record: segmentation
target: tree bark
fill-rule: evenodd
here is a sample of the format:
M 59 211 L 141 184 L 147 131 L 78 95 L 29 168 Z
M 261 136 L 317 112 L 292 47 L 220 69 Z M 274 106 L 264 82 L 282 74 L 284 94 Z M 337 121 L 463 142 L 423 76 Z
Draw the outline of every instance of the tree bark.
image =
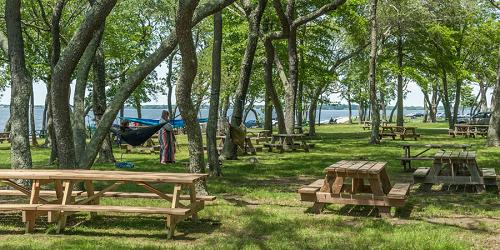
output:
M 245 53 L 241 65 L 239 83 L 235 93 L 235 96 L 230 127 L 237 128 L 243 123 L 243 113 L 251 75 L 252 68 L 259 37 L 261 20 L 266 6 L 267 0 L 259 0 L 257 6 L 253 7 L 248 3 L 244 6 L 248 23 L 248 35 Z M 224 148 L 224 154 L 226 159 L 237 159 L 237 146 L 232 141 L 228 133 Z
M 168 109 L 170 116 L 173 119 L 175 116 L 174 112 L 173 114 L 172 99 L 172 95 L 173 91 L 172 80 L 173 73 L 172 71 L 173 65 L 173 61 L 175 54 L 176 53 L 171 53 L 169 57 L 168 58 L 168 71 L 166 79 L 167 91 L 167 101 Z
M 53 69 L 51 94 L 52 98 L 52 113 L 60 168 L 76 168 L 76 163 L 75 150 L 70 116 L 71 112 L 69 105 L 70 87 L 71 78 L 79 60 L 80 59 L 92 38 L 95 31 L 100 28 L 118 0 L 102 0 L 95 2 L 87 14 L 82 23 L 66 46 L 60 57 L 56 56 L 58 60 Z M 59 20 L 53 19 L 52 32 L 53 36 L 58 35 L 54 42 L 58 43 L 59 39 Z
M 397 57 L 398 63 L 397 86 L 397 126 L 403 126 L 404 124 L 404 106 L 403 79 L 402 73 L 403 69 L 403 44 L 401 30 L 401 25 L 398 16 L 398 32 L 399 30 L 397 41 Z
M 324 86 L 317 86 L 314 91 L 309 108 L 309 119 L 308 124 L 309 122 L 309 136 L 315 136 L 316 134 L 315 130 L 316 120 L 316 114 L 318 101 L 324 89 Z
M 26 68 L 25 61 L 24 44 L 21 25 L 21 15 L 20 11 L 21 5 L 21 0 L 11 0 L 5 2 L 5 18 L 7 31 L 8 45 L 8 54 L 10 70 L 11 84 L 11 91 L 10 114 L 13 114 L 10 119 L 11 129 L 10 137 L 11 141 L 11 168 L 32 168 L 32 161 L 29 140 L 29 110 L 30 90 L 32 86 L 32 80 Z
M 379 144 L 379 136 L 380 116 L 378 103 L 377 99 L 376 78 L 377 42 L 377 31 L 378 27 L 377 20 L 377 0 L 371 0 L 371 9 L 370 13 L 371 25 L 371 36 L 370 40 L 371 42 L 371 46 L 369 68 L 369 79 L 370 99 L 372 120 L 372 127 L 370 141 L 371 144 Z
M 85 108 L 85 94 L 90 70 L 92 66 L 96 52 L 101 42 L 104 26 L 97 30 L 88 46 L 83 54 L 77 69 L 76 82 L 75 86 L 73 120 L 73 134 L 75 146 L 75 152 L 85 152 L 86 146 L 86 138 L 85 115 L 86 117 Z M 76 156 L 76 161 L 79 165 L 81 154 L 77 153 Z
M 33 84 L 30 84 L 30 125 L 31 143 L 33 147 L 38 147 L 38 143 L 36 134 L 35 115 L 34 93 L 33 90 Z
M 179 48 L 181 56 L 181 67 L 178 81 L 176 91 L 177 104 L 179 108 L 182 117 L 185 123 L 185 129 L 188 139 L 189 160 L 190 158 L 189 172 L 194 173 L 200 173 L 205 172 L 204 157 L 201 130 L 197 120 L 197 113 L 194 107 L 191 97 L 192 87 L 197 71 L 197 60 L 196 49 L 193 41 L 192 32 L 192 19 L 195 8 L 198 4 L 198 0 L 179 0 L 175 28 L 179 42 Z M 198 193 L 207 193 L 205 182 L 199 182 L 196 187 Z
M 223 25 L 222 16 L 222 12 L 219 12 L 214 15 L 214 37 L 212 55 L 212 79 L 210 101 L 210 107 L 209 111 L 207 129 L 206 128 L 207 145 L 208 165 L 210 174 L 214 176 L 221 176 L 222 174 L 221 168 L 219 162 L 219 156 L 217 148 L 217 141 L 216 137 L 217 135 L 218 115 L 221 79 L 221 63 L 222 41 L 222 29 Z
M 442 67 L 442 84 L 443 89 L 442 93 L 443 105 L 445 113 L 445 116 L 448 121 L 449 127 L 450 129 L 454 128 L 454 122 L 451 116 L 452 116 L 451 111 L 451 105 L 449 99 L 448 84 L 447 77 L 447 73 L 444 67 Z
M 498 53 L 497 70 L 497 74 L 495 87 L 493 97 L 494 95 L 495 105 L 492 104 L 493 108 L 491 116 L 489 125 L 487 145 L 491 147 L 496 147 L 500 146 L 500 46 Z
M 96 52 L 94 56 L 93 66 L 92 64 L 94 78 L 93 85 L 93 92 L 92 96 L 94 117 L 96 125 L 100 123 L 102 116 L 106 110 L 106 92 L 105 94 L 106 81 L 105 60 L 102 47 L 99 47 Z M 102 145 L 99 153 L 99 157 L 97 161 L 101 163 L 114 163 L 115 159 L 113 153 L 111 144 L 111 140 L 108 134 Z
M 264 42 L 265 51 L 266 55 L 266 59 L 264 71 L 264 78 L 266 88 L 275 110 L 277 118 L 278 130 L 280 134 L 286 134 L 285 120 L 283 110 L 280 99 L 277 94 L 276 90 L 273 83 L 273 66 L 276 57 L 274 48 L 270 39 L 265 39 Z
M 163 41 L 160 45 L 151 55 L 141 62 L 137 68 L 129 73 L 126 79 L 117 91 L 113 99 L 103 116 L 100 123 L 86 149 L 83 159 L 80 164 L 80 167 L 90 168 L 95 159 L 103 141 L 109 133 L 109 129 L 118 113 L 123 106 L 125 101 L 129 98 L 132 93 L 148 75 L 172 53 L 177 45 L 177 35 L 174 29 L 169 37 Z M 193 18 L 192 25 L 194 25 L 198 23 L 208 16 L 220 11 L 227 6 L 233 3 L 236 0 L 218 0 L 206 2 L 197 8 Z

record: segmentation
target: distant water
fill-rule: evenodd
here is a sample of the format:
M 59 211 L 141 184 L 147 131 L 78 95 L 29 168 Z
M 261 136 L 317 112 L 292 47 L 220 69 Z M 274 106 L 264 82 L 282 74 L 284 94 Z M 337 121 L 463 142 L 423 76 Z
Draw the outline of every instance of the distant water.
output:
M 339 117 L 348 117 L 348 110 L 322 110 L 321 114 L 321 118 L 318 117 L 319 111 L 318 111 L 315 119 L 328 120 L 332 117 L 334 118 Z M 142 117 L 150 119 L 159 119 L 162 109 L 142 109 Z M 2 131 L 9 117 L 10 111 L 8 107 L 0 107 L 0 131 Z M 35 107 L 35 125 L 37 130 L 42 128 L 42 118 L 43 108 L 39 107 Z M 126 108 L 123 114 L 128 117 L 137 117 L 137 113 L 135 109 Z M 208 115 L 208 109 L 201 109 L 198 116 L 201 118 L 206 118 Z M 91 112 L 86 118 L 86 124 L 93 124 L 93 118 Z M 404 110 L 404 114 L 415 113 L 423 113 L 423 110 Z M 254 115 L 251 111 L 248 115 L 247 120 L 256 120 Z M 352 114 L 353 118 L 358 116 L 358 111 L 353 109 Z M 257 110 L 262 120 L 263 115 L 261 111 Z M 228 115 L 231 115 L 232 110 L 228 110 Z M 386 112 L 389 117 L 391 109 Z M 114 123 L 118 123 L 117 119 Z

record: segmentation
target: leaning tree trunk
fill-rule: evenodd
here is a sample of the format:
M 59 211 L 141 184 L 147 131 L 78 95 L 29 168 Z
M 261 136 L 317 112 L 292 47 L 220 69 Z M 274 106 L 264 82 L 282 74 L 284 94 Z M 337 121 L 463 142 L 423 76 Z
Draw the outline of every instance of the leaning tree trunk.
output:
M 198 0 L 184 0 L 179 1 L 175 28 L 178 38 L 181 57 L 181 67 L 178 81 L 176 91 L 177 104 L 180 110 L 181 115 L 185 123 L 185 128 L 188 139 L 188 146 L 190 163 L 189 164 L 189 171 L 192 173 L 200 173 L 205 172 L 204 157 L 201 130 L 197 120 L 197 113 L 193 104 L 193 100 L 191 99 L 192 87 L 197 71 L 197 60 L 196 49 L 194 45 L 192 33 L 192 19 L 194 10 L 198 4 Z M 197 192 L 202 193 L 206 193 L 206 182 L 201 182 L 196 185 Z
M 377 0 L 371 0 L 371 10 L 370 14 L 371 24 L 371 46 L 369 66 L 369 83 L 370 99 L 372 120 L 372 127 L 370 141 L 371 144 L 379 144 L 379 137 L 380 115 L 379 108 L 377 100 L 376 85 L 376 68 L 377 46 L 377 31 L 378 27 L 377 20 Z
M 317 106 L 319 98 L 322 93 L 323 89 L 323 86 L 317 86 L 313 94 L 309 108 L 309 132 L 309 136 L 315 136 L 316 134 L 315 130 L 316 124 L 316 116 Z
M 101 147 L 102 143 L 109 134 L 109 129 L 112 125 L 118 113 L 123 106 L 125 102 L 145 78 L 172 53 L 177 45 L 178 41 L 176 33 L 174 29 L 167 38 L 163 40 L 157 49 L 151 53 L 151 55 L 141 61 L 137 67 L 129 73 L 120 86 L 102 117 L 101 121 L 94 134 L 87 146 L 80 163 L 80 168 L 90 168 L 98 154 L 98 152 Z M 197 9 L 192 21 L 192 26 L 200 22 L 205 18 L 221 10 L 234 2 L 236 0 L 215 0 L 213 1 L 207 1 Z
M 232 128 L 237 128 L 243 123 L 243 113 L 251 75 L 252 68 L 259 37 L 261 19 L 267 2 L 266 0 L 259 0 L 258 5 L 253 9 L 247 13 L 248 29 L 248 34 L 246 48 L 244 56 L 241 65 L 239 83 L 235 95 L 233 111 L 230 124 Z M 237 159 L 237 146 L 232 141 L 230 134 L 228 134 L 224 146 L 224 154 L 226 159 Z M 245 6 L 246 10 L 252 8 L 251 6 Z
M 498 55 L 497 70 L 497 74 L 496 83 L 494 91 L 494 97 L 495 103 L 491 105 L 493 106 L 493 110 L 491 115 L 488 133 L 487 145 L 491 147 L 493 146 L 497 147 L 500 146 L 500 46 L 499 48 Z
M 34 85 L 30 84 L 30 131 L 31 137 L 32 143 L 31 141 L 32 146 L 37 147 L 38 145 L 36 133 L 35 116 L 35 110 L 34 97 L 33 86 Z
M 211 175 L 216 176 L 221 176 L 222 174 L 221 168 L 219 162 L 219 156 L 217 148 L 217 141 L 216 137 L 217 135 L 218 115 L 221 79 L 221 62 L 222 40 L 222 12 L 219 12 L 214 15 L 214 36 L 212 56 L 212 79 L 210 101 L 210 106 L 208 118 L 207 129 L 206 128 L 207 145 L 208 165 Z
M 74 99 L 73 124 L 73 134 L 75 146 L 75 152 L 84 152 L 86 147 L 85 110 L 85 94 L 90 70 L 92 66 L 97 49 L 101 41 L 104 28 L 103 26 L 95 33 L 91 42 L 90 42 L 83 55 L 78 66 L 77 71 L 75 88 Z M 76 156 L 76 161 L 79 165 L 81 154 L 77 153 Z
M 94 79 L 93 84 L 93 93 L 92 97 L 93 101 L 93 106 L 92 104 L 96 125 L 100 123 L 102 116 L 106 110 L 106 96 L 105 89 L 106 85 L 105 68 L 105 59 L 103 54 L 102 47 L 99 47 L 94 55 L 93 70 Z M 113 153 L 110 136 L 109 137 L 109 133 L 102 145 L 99 153 L 99 157 L 97 162 L 104 163 L 111 163 L 115 162 L 115 159 Z
M 29 110 L 30 90 L 32 86 L 32 80 L 26 68 L 25 62 L 24 45 L 22 34 L 21 21 L 21 15 L 20 11 L 21 5 L 21 0 L 11 0 L 5 2 L 5 17 L 8 41 L 8 54 L 10 70 L 11 84 L 11 91 L 10 114 L 13 114 L 10 119 L 11 127 L 10 140 L 11 138 L 11 168 L 32 168 L 32 161 L 29 140 L 29 120 Z
M 264 43 L 266 56 L 264 76 L 265 86 L 274 107 L 276 113 L 278 125 L 278 132 L 281 134 L 286 134 L 285 119 L 280 99 L 277 94 L 276 90 L 273 83 L 273 69 L 275 54 L 274 48 L 270 39 L 265 39 Z
M 52 86 L 51 90 L 52 102 L 52 113 L 58 153 L 59 165 L 62 168 L 76 168 L 76 163 L 75 150 L 70 116 L 71 112 L 69 104 L 70 90 L 70 85 L 73 73 L 80 59 L 92 38 L 95 31 L 100 28 L 118 0 L 101 0 L 93 5 L 87 13 L 84 19 L 66 46 L 57 63 L 53 63 Z M 53 36 L 58 35 L 54 41 L 59 41 L 59 25 L 57 21 L 57 25 L 53 25 Z

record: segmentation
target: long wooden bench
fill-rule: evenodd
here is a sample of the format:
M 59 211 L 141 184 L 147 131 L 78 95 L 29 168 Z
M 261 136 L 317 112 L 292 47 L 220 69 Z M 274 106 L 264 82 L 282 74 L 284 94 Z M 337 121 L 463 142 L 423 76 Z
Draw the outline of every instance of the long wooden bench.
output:
M 411 184 L 409 183 L 395 183 L 386 196 L 374 196 L 373 194 L 363 193 L 353 194 L 343 193 L 344 190 L 351 189 L 352 185 L 344 184 L 342 188 L 342 193 L 338 194 L 326 193 L 320 191 L 324 183 L 324 179 L 319 179 L 310 184 L 302 187 L 297 191 L 301 196 L 301 201 L 337 203 L 340 204 L 365 205 L 384 206 L 401 207 L 405 206 Z
M 151 193 L 129 192 L 107 192 L 102 195 L 102 197 L 125 198 L 137 198 L 158 199 L 164 199 L 157 194 Z M 26 194 L 20 191 L 16 190 L 0 190 L 0 196 L 26 196 Z M 56 191 L 44 190 L 40 190 L 40 197 L 56 197 Z M 201 201 L 213 201 L 217 198 L 214 196 L 202 196 L 198 195 L 196 198 Z M 88 192 L 83 191 L 73 191 L 72 194 L 73 197 L 86 197 Z M 190 200 L 190 195 L 180 195 L 180 200 Z M 170 194 L 164 194 L 168 197 L 171 198 L 174 197 Z M 98 193 L 100 190 L 95 190 L 94 192 Z
M 22 211 L 26 213 L 25 217 L 31 217 L 36 216 L 36 212 L 51 212 L 49 211 L 56 212 L 62 211 L 71 213 L 78 212 L 96 212 L 119 213 L 153 214 L 158 214 L 165 215 L 167 220 L 166 227 L 167 225 L 168 238 L 171 238 L 174 234 L 176 223 L 191 215 L 203 209 L 204 203 L 199 201 L 192 209 L 184 208 L 173 208 L 151 207 L 112 206 L 94 205 L 70 205 L 48 204 L 0 204 L 0 211 Z M 27 224 L 27 228 L 35 226 Z

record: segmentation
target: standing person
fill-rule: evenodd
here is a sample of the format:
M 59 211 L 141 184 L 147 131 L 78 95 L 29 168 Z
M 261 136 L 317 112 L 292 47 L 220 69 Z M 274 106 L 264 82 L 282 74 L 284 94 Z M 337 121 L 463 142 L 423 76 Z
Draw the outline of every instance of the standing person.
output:
M 169 116 L 169 112 L 163 109 L 161 117 L 160 122 L 161 123 L 167 122 L 159 131 L 160 155 L 160 163 L 163 164 L 171 163 L 175 163 L 176 141 L 172 126 L 169 122 L 170 121 Z

